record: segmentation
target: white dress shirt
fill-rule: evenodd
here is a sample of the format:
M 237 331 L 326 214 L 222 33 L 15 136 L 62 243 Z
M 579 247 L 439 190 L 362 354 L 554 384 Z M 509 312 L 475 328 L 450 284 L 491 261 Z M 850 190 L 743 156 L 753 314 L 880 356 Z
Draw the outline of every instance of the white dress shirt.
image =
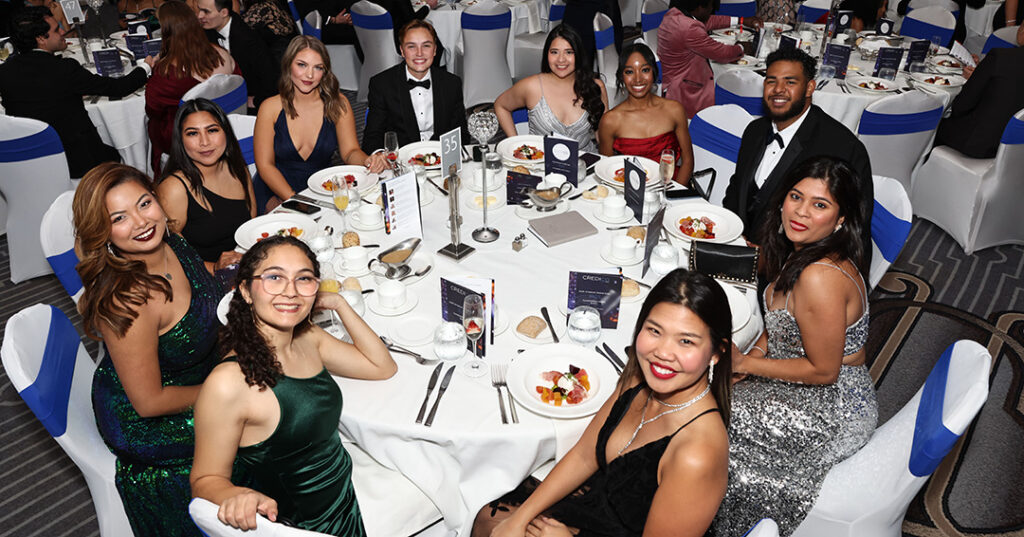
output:
M 229 17 L 227 22 L 222 28 L 218 30 L 218 34 L 220 35 L 218 44 L 223 48 L 229 52 L 230 52 L 230 41 L 229 43 L 230 27 L 233 20 Z
M 413 87 L 409 89 L 412 104 L 416 118 L 421 141 L 429 140 L 432 137 L 434 129 L 433 100 L 432 96 L 433 84 L 429 90 L 421 87 Z M 418 81 L 409 71 L 407 66 L 407 80 Z M 421 80 L 426 81 L 431 80 L 431 75 L 429 70 Z
M 810 107 L 807 108 L 796 121 L 781 131 L 777 129 L 776 125 L 772 121 L 772 134 L 779 134 L 785 147 L 781 146 L 777 140 L 771 142 L 766 148 L 763 156 L 755 174 L 755 182 L 758 188 L 761 188 L 774 169 L 781 159 L 782 154 L 789 145 L 805 119 Z

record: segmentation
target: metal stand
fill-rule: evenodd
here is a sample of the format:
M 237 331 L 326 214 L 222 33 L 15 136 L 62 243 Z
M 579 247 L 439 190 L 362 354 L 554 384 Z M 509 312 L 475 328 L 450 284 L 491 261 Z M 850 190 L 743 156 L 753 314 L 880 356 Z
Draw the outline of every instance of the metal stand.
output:
M 497 230 L 488 226 L 488 208 L 490 204 L 488 202 L 488 184 L 490 181 L 490 177 L 494 175 L 492 167 L 500 169 L 501 165 L 500 155 L 489 151 L 484 157 L 482 176 L 483 180 L 482 189 L 483 211 L 483 226 L 473 231 L 472 236 L 477 242 L 484 243 L 494 242 L 499 238 L 500 234 Z
M 461 185 L 461 181 L 455 169 L 453 164 L 448 171 L 449 211 L 449 221 L 451 236 L 451 243 L 437 251 L 439 254 L 458 261 L 466 257 L 476 250 L 472 247 L 462 243 L 460 230 L 461 222 L 461 218 L 459 214 L 459 193 Z

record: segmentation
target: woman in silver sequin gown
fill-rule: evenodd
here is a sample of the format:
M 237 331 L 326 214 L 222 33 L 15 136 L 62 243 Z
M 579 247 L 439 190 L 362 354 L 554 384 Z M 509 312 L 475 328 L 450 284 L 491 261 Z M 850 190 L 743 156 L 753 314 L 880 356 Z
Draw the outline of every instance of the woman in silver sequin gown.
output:
M 779 190 L 765 225 L 763 252 L 769 284 L 765 294 L 765 332 L 747 355 L 733 349 L 733 372 L 742 379 L 734 386 L 730 434 L 730 483 L 714 525 L 715 536 L 740 537 L 764 516 L 777 520 L 781 535 L 790 535 L 798 527 L 815 502 L 823 480 L 831 467 L 864 446 L 877 424 L 877 405 L 873 383 L 864 364 L 868 324 L 867 288 L 861 275 L 867 272 L 860 228 L 869 221 L 858 209 L 860 192 L 853 170 L 844 162 L 824 156 L 807 161 L 797 168 Z

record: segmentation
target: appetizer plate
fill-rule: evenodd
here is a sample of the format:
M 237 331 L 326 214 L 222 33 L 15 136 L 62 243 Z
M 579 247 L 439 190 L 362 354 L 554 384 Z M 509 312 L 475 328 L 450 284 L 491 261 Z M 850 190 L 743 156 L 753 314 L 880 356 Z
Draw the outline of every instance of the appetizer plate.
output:
M 260 240 L 276 234 L 282 230 L 289 230 L 293 228 L 300 230 L 297 236 L 300 240 L 306 240 L 318 231 L 318 226 L 310 217 L 295 213 L 285 213 L 273 213 L 257 217 L 247 221 L 236 229 L 234 236 L 237 246 L 247 250 Z
M 947 90 L 963 86 L 966 82 L 965 78 L 956 74 L 943 74 L 914 73 L 910 74 L 915 85 L 920 85 L 926 88 Z
M 441 166 L 440 162 L 441 150 L 441 145 L 439 141 L 423 141 L 412 143 L 400 148 L 398 152 L 398 157 L 401 162 L 405 164 L 409 164 L 409 160 L 419 155 L 428 155 L 432 153 L 436 155 L 438 160 L 437 164 L 425 166 L 425 170 L 440 170 Z
M 400 345 L 413 347 L 429 345 L 433 340 L 433 334 L 435 326 L 433 320 L 425 317 L 417 316 L 404 319 L 402 323 L 391 323 L 388 327 L 388 333 L 393 340 Z
M 736 214 L 724 208 L 716 206 L 700 200 L 694 200 L 688 202 L 672 205 L 666 211 L 664 222 L 666 231 L 671 235 L 687 242 L 693 240 L 717 243 L 728 243 L 741 236 L 743 229 L 743 222 Z M 698 238 L 692 237 L 680 231 L 679 222 L 686 217 L 690 217 L 698 220 L 702 217 L 707 217 L 715 223 L 714 231 L 715 239 Z
M 508 388 L 512 396 L 520 405 L 537 414 L 553 418 L 566 419 L 579 418 L 591 415 L 597 412 L 614 391 L 617 380 L 617 374 L 608 361 L 591 349 L 569 344 L 553 344 L 529 349 L 514 358 L 508 370 Z M 585 369 L 590 385 L 587 396 L 579 404 L 569 404 L 564 402 L 559 406 L 543 402 L 536 390 L 536 386 L 548 386 L 552 384 L 542 378 L 542 374 L 548 371 L 567 372 L 570 365 Z
M 948 55 L 939 55 L 928 59 L 928 63 L 935 68 L 938 72 L 946 74 L 957 74 L 961 73 L 964 66 L 959 60 L 952 56 Z
M 734 65 L 738 67 L 748 69 L 756 69 L 760 68 L 764 66 L 763 61 L 755 57 L 747 55 L 746 55 L 730 63 L 730 65 Z
M 312 174 L 307 181 L 307 186 L 315 193 L 323 196 L 332 197 L 332 192 L 325 186 L 332 178 L 336 178 L 340 181 L 347 176 L 351 176 L 355 182 L 355 189 L 362 194 L 368 193 L 376 188 L 380 178 L 375 174 L 370 174 L 364 166 L 348 165 L 343 165 L 324 169 Z
M 846 85 L 850 88 L 871 94 L 885 94 L 895 92 L 899 86 L 895 81 L 869 76 L 855 76 L 851 77 L 847 77 Z
M 218 304 L 216 312 L 218 319 L 222 325 L 227 325 L 227 317 L 230 307 L 230 302 L 234 295 L 235 290 L 230 290 L 221 299 Z
M 534 159 L 516 158 L 514 154 L 517 149 L 524 145 L 530 146 L 538 151 L 543 152 L 544 148 L 544 140 L 542 136 L 536 135 L 520 135 L 507 138 L 498 143 L 496 150 L 501 156 L 504 161 L 514 165 L 535 166 L 544 164 L 544 156 Z
M 789 24 L 782 23 L 768 22 L 764 22 L 763 26 L 766 31 L 787 32 L 793 30 L 793 26 Z
M 624 179 L 617 177 L 617 173 L 625 167 L 624 160 L 628 157 L 623 154 L 604 158 L 595 165 L 595 175 L 599 181 L 619 189 L 623 189 Z M 647 175 L 647 187 L 661 184 L 660 168 L 658 163 L 650 159 L 643 157 L 631 157 L 637 159 Z

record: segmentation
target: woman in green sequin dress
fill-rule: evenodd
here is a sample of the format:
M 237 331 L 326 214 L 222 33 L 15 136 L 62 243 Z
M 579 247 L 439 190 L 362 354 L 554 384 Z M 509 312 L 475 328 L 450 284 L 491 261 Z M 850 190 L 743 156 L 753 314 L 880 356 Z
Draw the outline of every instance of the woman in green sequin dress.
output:
M 215 350 L 218 324 L 214 310 L 223 292 L 194 250 L 179 235 L 167 234 L 167 220 L 149 184 L 149 177 L 129 166 L 109 163 L 96 167 L 85 175 L 73 201 L 74 224 L 78 235 L 79 272 L 85 288 L 79 305 L 88 335 L 101 338 L 107 351 L 94 374 L 92 395 L 98 430 L 116 457 L 115 483 L 135 536 L 201 536 L 186 510 L 190 497 L 188 480 L 194 443 L 191 408 L 198 396 L 200 385 L 216 363 Z
M 238 286 L 229 306 L 228 323 L 222 333 L 222 351 L 229 356 L 206 380 L 196 406 L 196 447 L 192 478 L 192 493 L 220 505 L 218 516 L 223 523 L 245 530 L 256 527 L 257 512 L 272 520 L 286 520 L 301 528 L 339 536 L 362 537 L 365 533 L 351 480 L 351 459 L 341 444 L 337 430 L 342 407 L 341 393 L 331 374 L 362 379 L 387 379 L 398 369 L 381 340 L 338 293 L 319 293 L 319 266 L 308 246 L 291 237 L 271 237 L 256 244 L 241 260 L 237 277 Z M 336 311 L 354 344 L 341 342 L 308 320 L 314 307 Z M 235 486 L 231 478 L 236 456 L 240 466 L 249 472 L 255 488 Z

